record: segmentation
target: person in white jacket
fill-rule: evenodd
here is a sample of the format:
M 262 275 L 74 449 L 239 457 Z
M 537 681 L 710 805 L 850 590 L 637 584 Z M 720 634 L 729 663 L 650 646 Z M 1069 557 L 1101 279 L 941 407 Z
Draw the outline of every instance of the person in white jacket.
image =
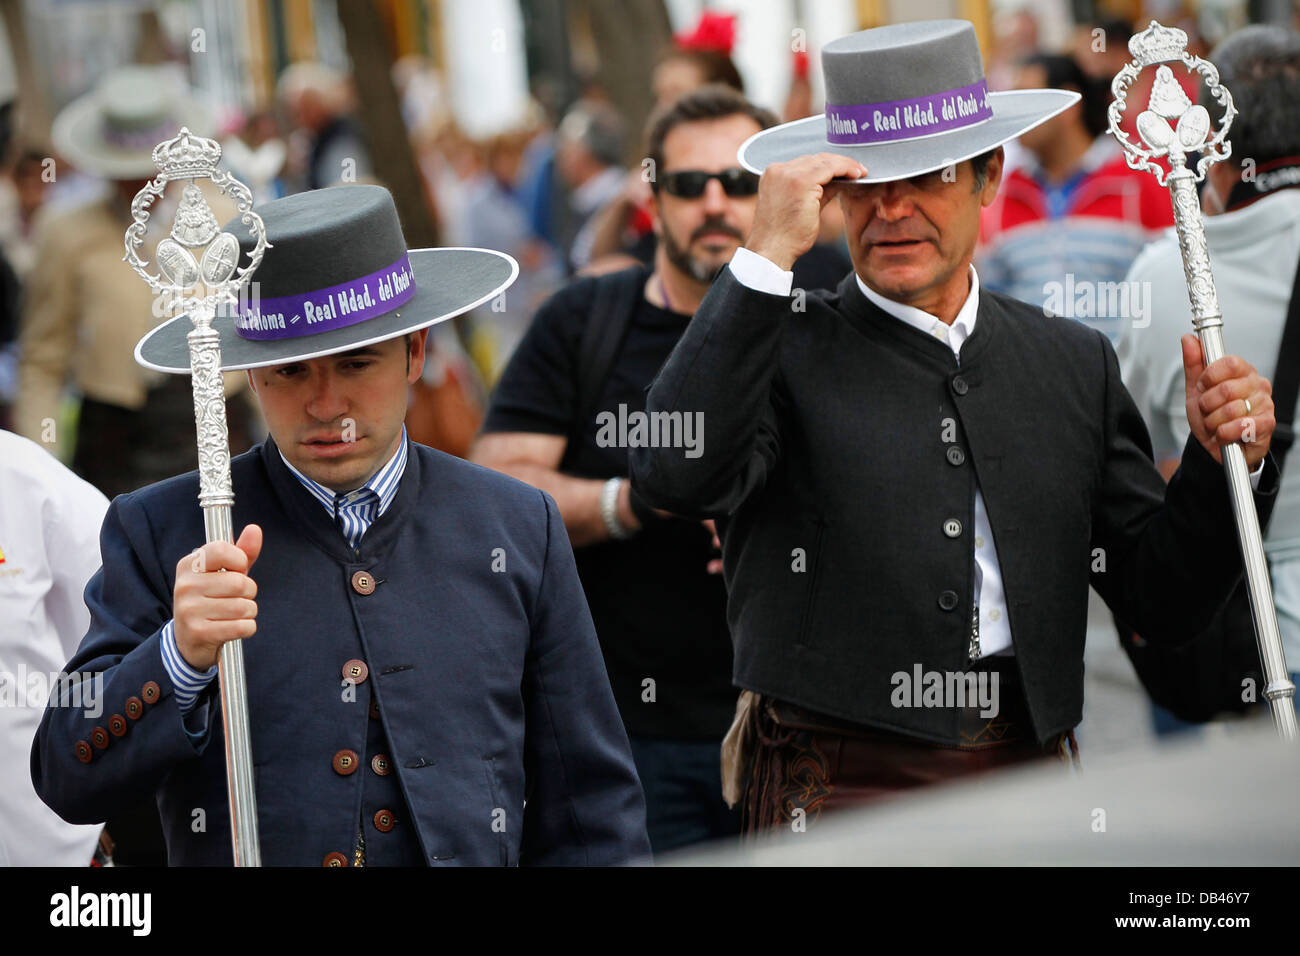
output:
M 0 777 L 0 866 L 89 866 L 101 826 L 66 824 L 37 797 L 28 768 L 32 742 L 49 697 L 91 711 L 101 705 L 93 679 L 74 686 L 58 677 L 65 663 L 75 652 L 89 626 L 90 616 L 82 597 L 86 583 L 101 564 L 98 535 L 108 503 L 103 494 L 71 472 L 38 444 L 0 429 L 0 764 L 8 769 Z

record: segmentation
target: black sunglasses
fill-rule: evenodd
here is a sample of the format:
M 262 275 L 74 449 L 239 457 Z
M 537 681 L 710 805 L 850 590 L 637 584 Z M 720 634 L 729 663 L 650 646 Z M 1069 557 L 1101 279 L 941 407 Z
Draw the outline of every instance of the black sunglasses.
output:
M 662 188 L 671 195 L 682 198 L 692 199 L 700 197 L 704 192 L 709 181 L 716 178 L 720 183 L 726 195 L 730 197 L 746 197 L 755 195 L 758 189 L 759 177 L 755 174 L 740 168 L 730 168 L 717 173 L 694 170 L 681 171 L 663 174 L 654 185 L 655 189 Z

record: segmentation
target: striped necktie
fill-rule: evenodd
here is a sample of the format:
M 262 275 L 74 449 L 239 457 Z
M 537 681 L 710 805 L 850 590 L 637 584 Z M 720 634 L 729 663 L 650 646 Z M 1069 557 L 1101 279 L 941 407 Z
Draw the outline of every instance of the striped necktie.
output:
M 357 547 L 361 539 L 375 519 L 380 502 L 377 494 L 369 488 L 364 487 L 347 493 L 336 493 L 334 501 L 335 522 L 353 549 Z

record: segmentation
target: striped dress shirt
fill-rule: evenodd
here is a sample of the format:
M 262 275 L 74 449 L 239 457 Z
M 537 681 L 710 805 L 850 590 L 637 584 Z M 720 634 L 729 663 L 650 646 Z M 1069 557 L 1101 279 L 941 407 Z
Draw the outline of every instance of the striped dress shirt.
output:
M 281 454 L 284 464 L 303 486 L 327 511 L 351 547 L 355 549 L 368 529 L 391 505 L 405 469 L 407 458 L 407 433 L 403 424 L 400 443 L 394 455 L 360 487 L 352 491 L 337 493 L 313 480 L 298 470 Z M 175 640 L 174 621 L 168 621 L 161 634 L 161 648 L 163 664 L 174 685 L 177 704 L 183 716 L 191 711 L 199 694 L 219 672 L 216 664 L 204 673 L 188 665 L 180 653 Z

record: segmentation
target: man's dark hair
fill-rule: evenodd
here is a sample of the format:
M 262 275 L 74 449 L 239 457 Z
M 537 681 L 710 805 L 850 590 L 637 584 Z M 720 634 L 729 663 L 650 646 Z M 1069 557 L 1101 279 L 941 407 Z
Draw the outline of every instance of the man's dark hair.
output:
M 701 87 L 683 96 L 671 105 L 650 118 L 646 136 L 646 154 L 652 162 L 652 173 L 657 177 L 664 164 L 663 148 L 666 137 L 676 127 L 684 123 L 721 119 L 736 115 L 748 116 L 756 122 L 762 130 L 777 125 L 777 117 L 770 111 L 754 104 L 733 88 L 719 83 Z
M 1040 67 L 1045 71 L 1045 86 L 1054 89 L 1072 89 L 1081 93 L 1082 118 L 1089 135 L 1094 138 L 1105 132 L 1108 126 L 1107 110 L 1109 105 L 1108 90 L 1102 82 L 1089 77 L 1072 57 L 1053 54 L 1035 54 L 1022 59 L 1018 65 L 1022 67 Z
M 1209 58 L 1219 69 L 1221 82 L 1231 93 L 1237 112 L 1228 134 L 1232 147 L 1232 160 L 1239 164 L 1247 158 L 1259 164 L 1300 154 L 1300 119 L 1297 114 L 1297 105 L 1300 101 L 1300 33 L 1275 26 L 1252 25 L 1235 32 L 1220 43 Z M 1202 84 L 1200 98 L 1216 126 L 1222 114 L 1222 109 Z
M 9 158 L 11 139 L 14 127 L 14 121 L 15 103 L 11 100 L 0 105 L 0 166 L 5 165 Z
M 424 335 L 427 331 L 427 329 L 409 333 L 405 336 L 407 348 L 406 364 L 407 372 L 409 373 L 414 346 L 417 336 Z
M 673 46 L 663 53 L 656 62 L 656 67 L 670 61 L 681 60 L 690 63 L 698 69 L 702 79 L 702 85 L 721 84 L 728 86 L 743 94 L 744 84 L 737 67 L 728 55 L 719 51 L 703 49 L 683 49 Z
M 1132 25 L 1126 20 L 1120 17 L 1103 17 L 1093 25 L 1102 30 L 1108 48 L 1116 48 L 1125 49 L 1133 34 Z
M 975 157 L 970 160 L 975 179 L 974 193 L 983 189 L 987 182 L 988 166 L 996 152 L 997 147 Z

